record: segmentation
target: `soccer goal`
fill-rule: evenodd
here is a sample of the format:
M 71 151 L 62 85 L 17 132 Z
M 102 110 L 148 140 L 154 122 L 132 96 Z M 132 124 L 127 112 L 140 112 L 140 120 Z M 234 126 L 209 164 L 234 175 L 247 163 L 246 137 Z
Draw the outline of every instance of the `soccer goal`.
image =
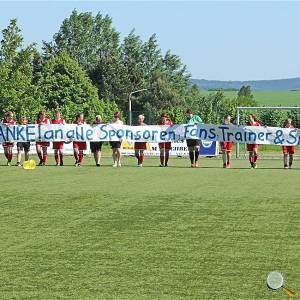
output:
M 283 121 L 287 118 L 292 118 L 297 128 L 300 128 L 300 106 L 258 106 L 256 107 L 237 107 L 236 114 L 237 118 L 235 123 L 238 125 L 246 124 L 246 118 L 249 113 L 256 113 L 261 121 L 263 125 L 266 125 L 278 127 L 282 127 Z M 281 157 L 281 152 L 279 148 L 277 148 L 281 146 L 269 145 L 264 145 L 264 148 L 271 148 L 271 155 L 265 154 L 270 152 L 270 151 L 266 151 L 266 153 L 262 151 L 260 153 L 261 158 L 277 158 Z M 240 143 L 236 143 L 236 159 L 244 158 L 247 156 L 245 144 L 240 145 Z

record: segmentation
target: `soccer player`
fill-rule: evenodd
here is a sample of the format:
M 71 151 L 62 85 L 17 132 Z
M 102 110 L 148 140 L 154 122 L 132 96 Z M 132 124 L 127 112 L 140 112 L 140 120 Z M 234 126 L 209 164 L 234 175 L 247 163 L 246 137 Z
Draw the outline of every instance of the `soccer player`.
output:
M 257 144 L 247 144 L 247 150 L 249 153 L 249 160 L 251 168 L 257 168 L 258 152 L 259 145 Z M 248 121 L 247 126 L 261 126 L 261 125 L 257 118 L 255 114 L 250 114 L 248 117 Z
M 24 149 L 25 161 L 29 161 L 30 142 L 17 142 L 17 161 L 16 166 L 21 167 L 21 164 L 22 154 L 23 151 Z M 20 118 L 20 125 L 27 125 L 28 123 L 28 122 L 27 118 L 23 116 L 23 117 Z
M 122 141 L 110 141 L 110 144 L 112 149 L 113 167 L 121 167 L 121 152 L 120 150 Z M 114 115 L 114 120 L 110 123 L 113 125 L 123 125 L 123 122 L 120 120 L 121 114 L 120 112 L 115 112 Z
M 75 161 L 75 165 L 76 167 L 80 167 L 82 163 L 83 159 L 84 152 L 82 151 L 86 150 L 86 142 L 84 141 L 73 141 L 73 148 Z M 85 124 L 84 118 L 84 114 L 82 113 L 81 113 L 77 115 L 74 123 L 78 125 L 82 125 Z
M 285 169 L 289 168 L 290 169 L 292 168 L 293 160 L 293 156 L 295 152 L 295 146 L 282 146 L 283 155 L 284 167 Z M 293 123 L 292 119 L 288 118 L 285 122 L 284 121 L 283 128 L 295 128 Z
M 230 168 L 231 166 L 231 154 L 233 143 L 228 141 L 227 141 L 220 142 L 220 143 L 222 151 L 223 164 L 223 168 Z M 231 116 L 229 115 L 225 115 L 223 121 L 223 125 L 231 125 Z
M 12 142 L 4 142 L 3 145 L 5 157 L 7 158 L 7 166 L 11 166 L 11 162 L 13 157 L 13 149 L 14 143 Z M 13 112 L 10 111 L 6 113 L 2 121 L 2 124 L 9 126 L 12 126 L 16 124 L 16 121 L 14 120 L 14 116 Z
M 50 145 L 50 142 L 46 142 L 38 141 L 40 142 L 36 142 L 36 151 L 40 161 L 39 164 L 39 166 L 45 166 L 47 159 L 47 149 Z M 46 125 L 50 124 L 50 120 L 46 117 L 46 113 L 44 111 L 40 111 L 38 114 L 38 117 L 36 121 L 36 124 L 41 125 Z
M 160 155 L 160 167 L 167 167 L 168 165 L 169 156 L 169 152 L 171 149 L 171 142 L 161 142 L 159 143 Z M 162 114 L 161 117 L 161 121 L 160 119 L 159 125 L 170 126 L 174 125 L 173 124 L 173 123 L 169 118 L 167 114 Z
M 99 141 L 94 141 L 90 142 L 90 147 L 92 154 L 93 152 L 95 162 L 97 167 L 100 167 L 101 155 L 101 153 L 103 142 Z M 103 123 L 100 115 L 97 115 L 95 119 L 95 120 L 92 125 L 95 126 L 96 126 Z
M 134 143 L 135 157 L 137 158 L 138 162 L 138 167 L 142 167 L 143 166 L 144 158 L 144 150 L 148 149 L 147 148 L 147 142 L 136 142 Z M 145 118 L 142 114 L 138 116 L 138 126 L 143 126 L 147 125 L 144 123 Z
M 63 150 L 64 142 L 62 141 L 58 141 L 60 142 L 53 142 L 53 146 L 54 154 L 55 158 L 56 166 L 63 166 Z M 55 118 L 50 122 L 53 124 L 60 124 L 65 125 L 65 121 L 62 117 L 60 111 L 56 110 L 54 114 Z
M 199 139 L 187 139 L 186 141 L 189 152 L 189 155 L 192 169 L 193 168 L 197 168 L 198 166 L 198 159 L 200 150 L 200 146 L 201 142 Z M 199 115 L 194 115 L 191 109 L 187 109 L 186 113 L 186 117 L 184 123 L 186 124 L 193 125 L 202 124 L 203 122 Z

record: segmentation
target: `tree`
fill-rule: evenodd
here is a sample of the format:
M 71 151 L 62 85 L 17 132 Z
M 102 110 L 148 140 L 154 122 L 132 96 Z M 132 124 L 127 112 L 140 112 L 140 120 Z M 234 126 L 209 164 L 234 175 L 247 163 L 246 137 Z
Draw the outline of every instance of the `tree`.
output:
M 53 58 L 48 61 L 45 65 L 42 72 L 41 77 L 38 82 L 38 89 L 43 105 L 49 110 L 60 109 L 66 120 L 70 122 L 73 121 L 76 114 L 82 112 L 91 120 L 95 117 L 96 114 L 101 113 L 105 110 L 106 102 L 99 100 L 96 87 L 93 86 L 91 81 L 76 61 L 69 56 L 68 53 L 63 51 Z
M 256 102 L 252 93 L 251 88 L 250 86 L 242 86 L 239 91 L 236 100 L 237 106 L 257 106 L 257 102 Z
M 122 93 L 122 77 L 123 71 L 120 62 L 120 55 L 119 34 L 112 26 L 112 19 L 108 16 L 103 16 L 99 13 L 94 17 L 88 12 L 78 14 L 76 10 L 73 10 L 70 17 L 64 20 L 58 32 L 54 36 L 54 45 L 49 44 L 45 44 L 48 53 L 66 50 L 70 56 L 77 61 L 80 66 L 87 72 L 94 84 L 98 89 L 98 94 L 100 98 L 110 99 L 118 101 L 121 97 Z
M 0 110 L 4 112 L 10 110 L 14 111 L 18 117 L 22 116 L 26 116 L 32 121 L 36 113 L 41 107 L 39 99 L 36 96 L 36 87 L 32 84 L 33 68 L 32 62 L 34 53 L 36 52 L 34 45 L 30 45 L 26 48 L 22 48 L 22 43 L 23 39 L 21 35 L 20 30 L 15 19 L 12 19 L 8 27 L 2 31 L 3 37 L 1 42 L 0 53 Z

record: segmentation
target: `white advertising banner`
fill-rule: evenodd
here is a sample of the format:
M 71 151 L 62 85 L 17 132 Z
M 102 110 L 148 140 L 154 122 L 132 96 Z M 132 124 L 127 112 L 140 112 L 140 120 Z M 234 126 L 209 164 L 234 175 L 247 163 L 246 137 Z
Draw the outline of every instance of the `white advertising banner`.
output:
M 170 127 L 154 125 L 140 126 L 133 126 L 109 124 L 91 125 L 78 125 L 74 124 L 58 125 L 54 124 L 50 125 L 18 125 L 10 126 L 1 124 L 0 127 L 0 143 L 22 141 L 63 141 L 67 142 L 74 141 L 121 141 L 123 140 L 133 142 L 164 142 L 171 141 L 171 142 L 189 139 L 197 139 L 209 141 L 230 141 L 236 143 L 263 144 L 286 145 L 298 145 L 300 140 L 300 130 L 274 127 L 248 126 L 222 125 L 211 125 L 207 124 L 189 125 L 175 125 Z

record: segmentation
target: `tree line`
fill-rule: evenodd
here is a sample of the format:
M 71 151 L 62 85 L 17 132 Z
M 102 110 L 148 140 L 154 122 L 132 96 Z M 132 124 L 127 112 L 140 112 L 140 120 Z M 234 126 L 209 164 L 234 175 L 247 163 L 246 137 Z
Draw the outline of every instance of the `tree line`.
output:
M 79 13 L 74 9 L 70 16 L 63 21 L 51 41 L 44 41 L 41 50 L 33 43 L 24 47 L 24 41 L 16 19 L 12 19 L 7 27 L 2 30 L 2 38 L 0 48 L 0 111 L 13 110 L 18 117 L 27 116 L 30 121 L 34 121 L 39 110 L 46 110 L 51 114 L 55 109 L 59 109 L 67 121 L 71 122 L 77 113 L 82 112 L 86 115 L 88 120 L 92 120 L 97 114 L 101 114 L 105 121 L 110 120 L 114 111 L 121 110 L 124 120 L 127 121 L 128 111 L 128 96 L 133 90 L 148 89 L 132 96 L 133 110 L 143 113 L 151 112 L 153 119 L 157 120 L 162 112 L 167 113 L 175 123 L 182 123 L 186 108 L 190 108 L 196 113 L 200 115 L 206 123 L 220 123 L 224 115 L 229 114 L 235 117 L 237 106 L 257 106 L 249 87 L 242 87 L 234 98 L 225 97 L 222 91 L 207 94 L 191 83 L 190 74 L 180 58 L 169 50 L 164 53 L 160 48 L 155 34 L 151 35 L 148 40 L 144 41 L 133 30 L 121 41 L 120 34 L 113 26 L 112 19 L 107 15 L 98 14 L 94 16 L 89 12 Z

